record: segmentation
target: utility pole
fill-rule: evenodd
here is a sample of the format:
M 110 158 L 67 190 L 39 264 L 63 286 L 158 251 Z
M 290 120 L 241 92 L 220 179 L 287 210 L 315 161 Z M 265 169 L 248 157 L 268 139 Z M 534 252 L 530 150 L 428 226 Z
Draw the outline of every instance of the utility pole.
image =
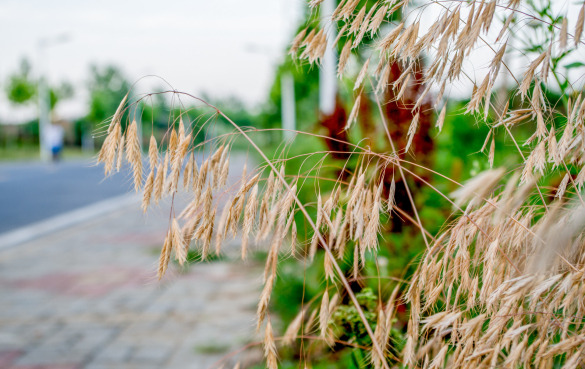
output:
M 50 122 L 49 112 L 50 108 L 50 98 L 46 78 L 46 73 L 44 69 L 46 40 L 40 40 L 38 47 L 39 66 L 38 93 L 39 128 L 39 134 L 40 156 L 41 161 L 46 162 L 49 160 L 49 149 L 46 142 L 46 130 Z
M 38 100 L 39 122 L 39 134 L 40 156 L 41 160 L 45 162 L 49 160 L 50 156 L 49 149 L 46 144 L 45 133 L 48 126 L 50 123 L 50 97 L 47 79 L 47 57 L 46 48 L 50 46 L 68 41 L 69 38 L 67 34 L 62 34 L 55 37 L 40 39 L 38 43 L 38 71 L 39 75 L 38 82 Z
M 294 84 L 294 78 L 292 72 L 287 70 L 283 70 L 280 79 L 281 87 L 281 121 L 283 132 L 283 138 L 286 140 L 291 140 L 295 137 L 296 123 L 296 104 Z M 281 7 L 282 24 L 286 25 L 286 30 L 282 34 L 282 44 L 287 45 L 290 37 L 289 28 L 294 30 L 294 19 L 290 16 L 293 12 L 292 6 L 294 5 L 294 2 L 287 0 L 281 0 L 282 9 Z
M 284 130 L 284 138 L 288 140 L 295 136 L 296 124 L 296 116 L 294 80 L 293 76 L 291 72 L 283 72 L 281 76 L 281 111 L 282 127 Z
M 319 76 L 319 108 L 321 113 L 328 116 L 334 112 L 336 103 L 337 87 L 337 78 L 336 74 L 337 64 L 337 54 L 333 47 L 333 43 L 337 35 L 337 27 L 331 16 L 335 10 L 336 6 L 336 0 L 324 0 L 321 6 L 321 27 L 326 30 L 327 40 L 327 47 L 323 58 Z

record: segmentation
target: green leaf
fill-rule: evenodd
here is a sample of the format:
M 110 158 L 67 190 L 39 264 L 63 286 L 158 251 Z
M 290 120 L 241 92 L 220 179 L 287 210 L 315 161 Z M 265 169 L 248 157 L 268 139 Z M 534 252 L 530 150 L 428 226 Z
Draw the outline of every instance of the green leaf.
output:
M 564 66 L 564 68 L 569 69 L 571 69 L 585 66 L 585 63 L 581 62 L 574 62 L 569 64 L 568 64 Z

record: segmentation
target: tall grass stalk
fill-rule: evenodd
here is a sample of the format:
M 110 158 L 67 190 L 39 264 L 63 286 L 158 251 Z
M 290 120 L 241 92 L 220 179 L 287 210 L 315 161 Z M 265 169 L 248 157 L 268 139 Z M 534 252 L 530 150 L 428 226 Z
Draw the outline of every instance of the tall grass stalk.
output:
M 558 13 L 550 2 L 519 1 L 379 1 L 341 0 L 333 15 L 327 15 L 327 25 L 341 27 L 333 47 L 341 49 L 338 73 L 352 79 L 349 64 L 359 62 L 353 86 L 355 101 L 344 129 L 349 130 L 360 120 L 360 106 L 365 98 L 376 104 L 390 152 L 376 152 L 367 146 L 337 139 L 352 151 L 309 152 L 305 156 L 338 154 L 357 159 L 358 164 L 345 179 L 338 174 L 349 170 L 345 164 L 334 177 L 320 171 L 319 165 L 308 172 L 286 177 L 284 168 L 293 157 L 272 159 L 251 137 L 260 130 L 240 127 L 218 108 L 198 97 L 172 90 L 161 92 L 195 101 L 209 108 L 209 119 L 188 120 L 188 110 L 170 120 L 167 133 L 160 142 L 150 137 L 147 166 L 143 168 L 136 121 L 122 122 L 123 113 L 153 93 L 129 102 L 125 97 L 108 126 L 106 138 L 98 157 L 107 175 L 120 168 L 123 159 L 129 161 L 136 191 L 143 191 L 143 210 L 167 196 L 173 198 L 181 186 L 193 196 L 183 212 L 172 210 L 167 236 L 163 243 L 158 270 L 159 279 L 163 277 L 173 256 L 182 264 L 194 242 L 204 259 L 213 251 L 221 253 L 222 242 L 231 234 L 243 232 L 241 256 L 246 259 L 248 239 L 269 244 L 262 292 L 259 298 L 257 327 L 264 332 L 264 351 L 269 368 L 278 367 L 277 347 L 282 343 L 293 344 L 298 340 L 317 340 L 328 346 L 341 345 L 357 347 L 369 353 L 368 360 L 374 368 L 406 367 L 411 368 L 557 367 L 576 368 L 585 363 L 585 242 L 585 205 L 581 193 L 585 178 L 585 101 L 580 63 L 585 4 L 574 17 Z M 461 84 L 471 85 L 464 113 L 477 124 L 490 128 L 484 146 L 489 168 L 462 184 L 407 157 L 416 141 L 421 113 L 433 106 L 437 112 L 436 130 L 442 131 L 447 116 L 457 113 L 448 109 L 449 94 Z M 367 259 L 377 256 L 382 217 L 398 214 L 418 228 L 426 248 L 410 281 L 396 284 L 388 300 L 378 302 L 374 320 L 370 319 L 351 284 L 359 279 Z M 321 297 L 304 305 L 281 338 L 272 328 L 269 306 L 280 260 L 290 255 L 310 261 L 322 260 L 326 278 Z M 456 213 L 435 235 L 424 226 L 407 179 L 418 181 L 444 198 Z M 319 22 L 310 22 L 294 40 L 290 52 L 299 63 L 319 63 L 327 47 L 327 37 Z M 227 185 L 231 147 L 238 136 L 263 158 L 261 165 L 243 176 L 234 189 Z M 341 340 L 331 321 L 345 299 L 353 305 L 369 338 L 367 346 Z M 410 101 L 411 118 L 404 147 L 397 146 L 384 112 L 385 96 L 394 96 L 392 102 Z M 384 171 L 389 167 L 403 182 L 414 216 L 396 206 L 394 176 L 390 188 L 385 188 Z M 305 204 L 297 194 L 307 178 L 333 181 L 333 190 L 326 194 L 315 188 L 315 200 Z M 494 168 L 496 150 L 504 138 L 512 142 L 519 156 L 515 166 Z M 409 315 L 404 346 L 391 340 L 397 308 L 406 302 Z M 234 132 L 195 143 L 194 138 L 211 126 L 220 117 L 233 126 Z M 449 195 L 415 172 L 414 167 L 459 187 Z M 303 215 L 309 237 L 307 245 L 297 244 L 296 212 Z M 525 59 L 522 76 L 506 62 L 512 58 Z M 484 68 L 475 68 L 468 60 L 479 52 L 486 59 Z M 346 254 L 354 255 L 351 277 L 341 268 Z M 401 76 L 389 83 L 391 66 L 399 64 Z M 563 179 L 557 187 L 548 187 L 549 178 L 556 175 Z M 200 167 L 194 157 L 197 151 L 208 151 Z M 309 1 L 312 12 L 319 12 L 320 0 Z M 335 140 L 331 137 L 301 131 L 297 134 Z M 531 134 L 520 143 L 519 126 Z M 515 85 L 507 86 L 502 70 L 513 79 Z M 414 76 L 415 70 L 423 70 L 422 81 Z M 226 202 L 222 209 L 218 209 L 219 198 Z

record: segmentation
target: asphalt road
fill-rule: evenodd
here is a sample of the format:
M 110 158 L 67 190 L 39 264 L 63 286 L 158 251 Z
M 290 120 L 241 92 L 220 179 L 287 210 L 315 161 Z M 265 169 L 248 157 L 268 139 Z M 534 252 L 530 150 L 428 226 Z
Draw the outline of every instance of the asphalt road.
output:
M 55 164 L 35 162 L 9 163 L 0 164 L 0 234 L 9 231 L 91 204 L 130 192 L 133 188 L 128 172 L 123 171 L 104 179 L 103 167 L 94 165 L 91 159 L 86 160 L 66 161 Z

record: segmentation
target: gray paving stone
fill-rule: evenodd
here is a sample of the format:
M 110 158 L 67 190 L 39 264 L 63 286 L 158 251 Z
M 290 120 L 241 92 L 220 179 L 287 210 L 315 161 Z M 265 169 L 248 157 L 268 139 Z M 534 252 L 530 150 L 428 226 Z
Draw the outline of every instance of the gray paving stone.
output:
M 88 354 L 84 352 L 72 352 L 69 347 L 64 345 L 60 346 L 54 345 L 45 345 L 45 346 L 34 348 L 15 361 L 15 366 L 52 365 L 81 364 Z
M 159 345 L 155 346 L 142 346 L 137 348 L 134 352 L 129 362 L 136 363 L 145 363 L 149 364 L 162 365 L 170 356 L 173 350 L 172 346 L 166 346 Z
M 194 265 L 185 273 L 178 273 L 172 264 L 162 282 L 156 280 L 154 271 L 168 222 L 168 205 L 161 205 L 144 217 L 137 205 L 82 224 L 0 252 L 0 350 L 17 350 L 22 354 L 16 361 L 16 365 L 40 368 L 49 365 L 75 365 L 82 369 L 165 369 L 206 368 L 218 359 L 218 355 L 196 350 L 196 345 L 215 345 L 228 351 L 240 346 L 254 333 L 254 312 L 260 286 L 259 277 L 261 273 L 252 264 L 217 262 Z M 227 248 L 237 249 L 237 240 Z
M 134 347 L 129 345 L 123 345 L 118 343 L 109 345 L 101 350 L 95 357 L 92 362 L 96 364 L 110 364 L 115 363 L 119 364 L 127 362 L 131 356 L 134 349 Z

